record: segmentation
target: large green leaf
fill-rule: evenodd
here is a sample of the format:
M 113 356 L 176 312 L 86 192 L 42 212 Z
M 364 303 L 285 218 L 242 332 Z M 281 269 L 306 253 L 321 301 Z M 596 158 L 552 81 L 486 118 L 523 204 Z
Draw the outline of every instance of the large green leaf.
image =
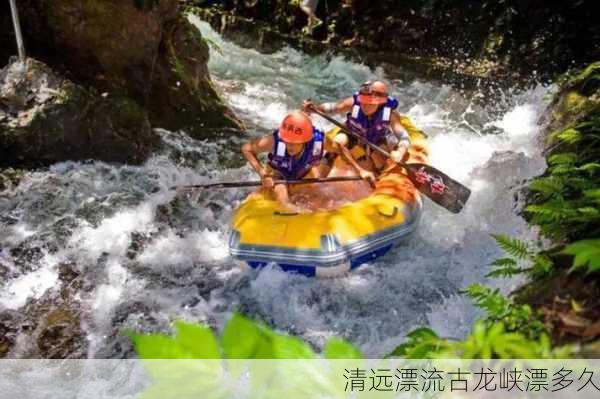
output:
M 257 324 L 237 313 L 235 313 L 228 322 L 221 338 L 221 343 L 224 356 L 231 359 L 271 359 L 275 357 L 273 342 L 273 335 L 268 331 Z
M 561 253 L 575 256 L 574 257 L 574 261 L 571 270 L 574 270 L 582 268 L 586 268 L 588 272 L 596 272 L 600 271 L 600 239 L 590 239 L 578 241 L 567 246 Z
M 328 359 L 362 359 L 363 357 L 362 353 L 354 346 L 348 342 L 342 339 L 338 338 L 330 338 L 327 342 L 324 348 L 325 357 Z
M 207 326 L 195 324 L 191 324 L 182 322 L 176 322 L 176 328 L 177 332 L 176 339 L 179 344 L 182 348 L 191 358 L 200 359 L 220 359 L 221 357 L 217 341 L 211 329 Z
M 310 346 L 300 339 L 295 337 L 282 335 L 273 335 L 273 346 L 274 358 L 279 359 L 312 359 L 316 357 Z
M 526 243 L 520 240 L 505 235 L 499 234 L 492 234 L 492 236 L 496 241 L 501 248 L 507 253 L 520 259 L 525 259 L 531 256 L 531 251 L 528 247 Z
M 146 335 L 138 334 L 130 334 L 137 352 L 140 357 L 144 359 L 217 359 L 221 358 L 218 348 L 217 342 L 213 333 L 208 327 L 200 325 L 181 322 L 175 322 L 177 334 L 173 337 L 160 334 L 150 334 Z
M 191 358 L 183 347 L 182 347 L 172 338 L 164 335 L 156 334 L 152 334 L 148 335 L 131 335 L 130 337 L 139 356 L 144 359 L 187 359 Z

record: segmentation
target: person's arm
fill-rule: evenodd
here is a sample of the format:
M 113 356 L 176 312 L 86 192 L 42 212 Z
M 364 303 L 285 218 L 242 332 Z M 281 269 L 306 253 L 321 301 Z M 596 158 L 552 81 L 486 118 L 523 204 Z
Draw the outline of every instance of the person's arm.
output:
M 264 186 L 267 187 L 273 187 L 273 180 L 269 175 L 268 170 L 260 161 L 257 156 L 258 154 L 269 151 L 272 149 L 274 142 L 272 136 L 268 135 L 251 141 L 242 145 L 242 153 L 251 166 L 260 176 Z
M 339 143 L 333 143 L 337 148 L 338 153 L 341 153 L 345 161 L 349 163 L 356 172 L 362 179 L 367 181 L 371 186 L 375 185 L 376 178 L 374 173 L 367 170 L 358 164 L 351 151 L 346 146 Z
M 401 122 L 400 115 L 394 111 L 391 116 L 390 125 L 391 130 L 398 140 L 398 142 L 394 149 L 390 152 L 391 158 L 396 163 L 403 161 L 410 145 L 410 138 L 409 134 L 402 124 Z
M 307 112 L 311 112 L 311 106 L 313 106 L 323 113 L 330 114 L 341 114 L 346 113 L 350 111 L 354 103 L 353 97 L 349 97 L 336 102 L 327 102 L 319 105 L 315 104 L 309 99 L 303 102 L 303 110 Z
M 351 165 L 356 172 L 362 179 L 366 180 L 373 186 L 376 180 L 375 174 L 361 167 L 352 155 L 350 151 L 346 146 L 326 137 L 324 147 L 325 155 L 323 159 L 326 164 L 325 168 L 319 168 L 320 177 L 326 177 L 331 170 L 335 156 L 331 157 L 327 155 L 335 154 L 341 155 L 345 161 Z M 327 169 L 327 173 L 321 173 L 323 169 Z

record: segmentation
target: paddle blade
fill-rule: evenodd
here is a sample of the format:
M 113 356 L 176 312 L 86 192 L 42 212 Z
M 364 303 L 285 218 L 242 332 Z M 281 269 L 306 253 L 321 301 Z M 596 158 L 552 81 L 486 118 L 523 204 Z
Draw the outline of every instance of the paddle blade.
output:
M 411 181 L 420 192 L 436 203 L 454 213 L 459 213 L 467 202 L 471 192 L 468 188 L 448 176 L 434 167 L 424 164 L 416 163 L 401 165 L 408 171 L 408 176 Z

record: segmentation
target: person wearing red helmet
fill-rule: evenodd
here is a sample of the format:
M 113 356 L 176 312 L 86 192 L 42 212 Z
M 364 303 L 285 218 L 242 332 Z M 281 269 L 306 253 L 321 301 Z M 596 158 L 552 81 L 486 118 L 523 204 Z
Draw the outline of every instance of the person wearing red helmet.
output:
M 287 185 L 274 183 L 275 180 L 292 180 L 301 179 L 311 174 L 317 177 L 324 177 L 330 167 L 331 155 L 340 153 L 340 146 L 328 139 L 322 131 L 314 127 L 309 116 L 305 112 L 296 111 L 287 115 L 283 120 L 279 128 L 271 134 L 258 138 L 247 143 L 242 146 L 242 153 L 252 167 L 261 177 L 263 187 L 273 190 L 280 203 L 290 209 L 300 210 L 290 203 Z M 258 158 L 258 154 L 268 152 L 268 161 L 266 165 L 262 164 Z M 361 168 L 354 159 L 343 157 L 360 173 Z M 372 184 L 371 176 L 367 172 L 360 175 L 365 179 L 369 179 Z
M 346 124 L 348 128 L 362 136 L 370 142 L 381 146 L 389 150 L 393 161 L 398 162 L 404 160 L 410 145 L 410 136 L 401 121 L 401 116 L 396 110 L 399 102 L 393 97 L 389 96 L 387 86 L 384 82 L 380 81 L 365 82 L 353 96 L 343 99 L 336 103 L 327 103 L 316 105 L 309 100 L 304 101 L 303 107 L 308 113 L 313 106 L 322 112 L 330 114 L 339 113 L 345 113 L 347 117 Z M 379 154 L 372 152 L 368 148 L 364 148 L 363 156 L 358 157 L 359 161 L 370 170 L 380 171 L 387 161 Z M 343 133 L 339 133 L 334 140 L 342 146 L 343 152 L 346 156 L 351 156 L 351 149 L 359 145 L 358 140 Z

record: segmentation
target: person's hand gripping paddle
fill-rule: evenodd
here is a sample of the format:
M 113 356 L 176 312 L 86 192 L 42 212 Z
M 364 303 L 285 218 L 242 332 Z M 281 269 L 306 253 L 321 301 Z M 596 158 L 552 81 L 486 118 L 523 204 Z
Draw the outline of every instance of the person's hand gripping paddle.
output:
M 459 213 L 466 203 L 471 193 L 470 189 L 458 182 L 439 170 L 429 165 L 421 163 L 410 163 L 398 162 L 407 172 L 408 177 L 416 188 L 423 194 L 439 205 L 454 213 Z M 377 145 L 370 142 L 360 135 L 352 131 L 336 120 L 313 106 L 309 106 L 309 110 L 319 115 L 338 127 L 344 132 L 354 137 L 362 143 L 377 152 L 388 158 L 391 158 L 390 153 Z

